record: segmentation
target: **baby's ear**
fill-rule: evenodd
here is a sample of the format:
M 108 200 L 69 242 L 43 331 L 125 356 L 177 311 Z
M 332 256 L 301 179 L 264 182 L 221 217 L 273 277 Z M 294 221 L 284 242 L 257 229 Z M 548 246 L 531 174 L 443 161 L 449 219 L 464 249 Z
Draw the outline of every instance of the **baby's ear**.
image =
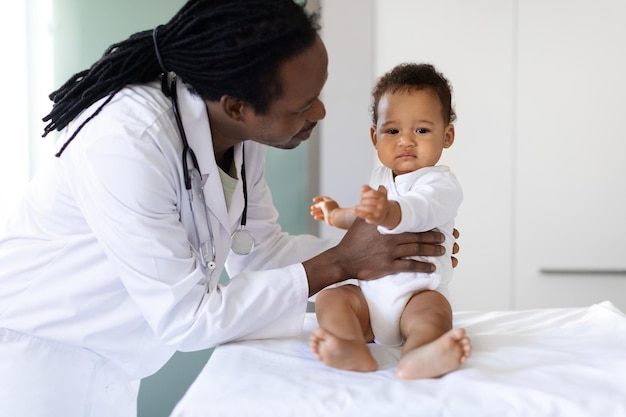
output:
M 444 134 L 444 148 L 449 148 L 454 143 L 455 135 L 455 129 L 453 124 L 448 124 L 448 125 Z
M 377 143 L 376 130 L 376 126 L 374 125 L 372 125 L 370 129 L 370 135 L 373 146 L 376 147 Z

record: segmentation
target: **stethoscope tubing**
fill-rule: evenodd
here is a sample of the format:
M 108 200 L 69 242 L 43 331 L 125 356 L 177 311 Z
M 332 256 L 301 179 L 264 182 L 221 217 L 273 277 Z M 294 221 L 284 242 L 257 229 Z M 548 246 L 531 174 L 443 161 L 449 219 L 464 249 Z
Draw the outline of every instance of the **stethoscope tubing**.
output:
M 213 270 L 216 266 L 216 247 L 212 228 L 202 182 L 199 165 L 195 154 L 190 146 L 189 146 L 178 105 L 177 90 L 177 75 L 171 72 L 167 74 L 163 74 L 162 85 L 162 90 L 166 95 L 170 97 L 173 112 L 183 145 L 182 156 L 183 172 L 185 187 L 188 193 L 188 197 L 192 218 L 194 225 L 194 234 L 199 246 L 198 250 L 202 268 Z M 196 214 L 193 205 L 193 192 L 192 181 L 193 171 L 198 177 L 199 184 L 198 191 L 204 210 L 208 228 L 211 250 L 211 254 L 210 259 L 207 259 L 207 254 L 204 253 L 196 219 Z M 248 197 L 245 167 L 245 153 L 242 146 L 242 162 L 241 173 L 243 184 L 244 207 L 242 213 L 240 228 L 233 233 L 230 239 L 234 239 L 238 232 L 245 232 L 248 236 L 246 240 L 250 241 L 243 250 L 233 248 L 234 252 L 242 255 L 246 255 L 250 253 L 254 247 L 254 239 L 251 233 L 245 229 L 247 218 Z M 189 169 L 188 162 L 188 158 L 190 158 L 193 166 L 192 170 Z

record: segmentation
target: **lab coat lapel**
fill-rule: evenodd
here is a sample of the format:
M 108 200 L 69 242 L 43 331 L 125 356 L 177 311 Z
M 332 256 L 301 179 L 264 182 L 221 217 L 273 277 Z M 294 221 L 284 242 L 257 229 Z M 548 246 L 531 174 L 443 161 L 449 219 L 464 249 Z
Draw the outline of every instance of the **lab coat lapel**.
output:
M 230 210 L 227 210 L 224 198 L 224 192 L 214 155 L 212 137 L 205 103 L 199 96 L 191 94 L 180 78 L 177 87 L 181 117 L 189 144 L 196 155 L 202 176 L 206 179 L 204 191 L 210 213 L 214 216 L 229 235 L 239 224 L 244 205 L 242 181 L 239 181 L 233 195 Z M 241 143 L 235 147 L 234 160 L 238 176 L 241 180 L 241 168 L 242 160 Z
M 224 194 L 222 186 L 214 156 L 211 132 L 205 103 L 199 96 L 191 94 L 185 84 L 179 79 L 177 85 L 180 112 L 183 125 L 185 130 L 189 145 L 194 152 L 198 161 L 201 174 L 205 180 L 204 192 L 209 212 L 217 219 L 221 227 L 228 232 L 230 228 L 228 215 L 224 198 Z
M 243 184 L 241 171 L 242 165 L 242 144 L 238 144 L 235 148 L 233 163 L 235 164 L 238 179 L 239 179 L 231 200 L 231 204 L 229 212 L 229 218 L 231 229 L 232 231 L 239 226 L 242 213 L 245 204 L 243 196 Z

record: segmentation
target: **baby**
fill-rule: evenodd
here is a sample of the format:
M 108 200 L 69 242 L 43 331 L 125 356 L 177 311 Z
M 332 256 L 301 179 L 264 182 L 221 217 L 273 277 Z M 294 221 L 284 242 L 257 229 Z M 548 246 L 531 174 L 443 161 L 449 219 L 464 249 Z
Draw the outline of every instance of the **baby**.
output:
M 455 136 L 454 121 L 456 117 L 451 102 L 451 89 L 445 77 L 429 64 L 401 64 L 381 77 L 373 90 L 373 125 L 370 130 L 371 139 L 382 165 L 374 171 L 369 185 L 362 187 L 360 204 L 352 208 L 341 208 L 331 197 L 319 196 L 314 198 L 310 214 L 317 220 L 324 220 L 331 226 L 348 229 L 357 216 L 376 225 L 381 233 L 419 232 L 437 229 L 446 236 L 446 251 L 452 253 L 454 220 L 463 197 L 460 185 L 448 167 L 436 165 L 445 149 L 453 144 Z M 451 307 L 447 297 L 453 269 L 450 256 L 425 259 L 436 266 L 434 273 L 402 273 L 371 281 L 359 281 L 358 286 L 349 284 L 326 289 L 317 295 L 315 310 L 320 327 L 313 332 L 310 342 L 312 351 L 320 361 L 334 368 L 364 372 L 377 370 L 377 364 L 366 343 L 373 342 L 395 346 L 403 345 L 396 375 L 400 380 L 439 377 L 458 368 L 471 354 L 471 342 L 463 328 L 453 328 Z

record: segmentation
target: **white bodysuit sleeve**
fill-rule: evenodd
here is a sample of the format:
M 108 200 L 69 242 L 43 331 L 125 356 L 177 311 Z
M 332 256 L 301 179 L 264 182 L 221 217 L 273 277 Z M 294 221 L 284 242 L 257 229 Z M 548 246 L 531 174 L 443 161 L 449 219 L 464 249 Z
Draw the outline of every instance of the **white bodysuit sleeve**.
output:
M 395 195 L 390 195 L 390 199 L 397 201 L 400 206 L 402 215 L 400 223 L 393 229 L 389 229 L 379 226 L 379 230 L 384 233 L 423 232 L 439 227 L 454 220 L 463 198 L 461 186 L 455 176 L 445 167 L 433 167 L 419 177 L 405 190 Z

